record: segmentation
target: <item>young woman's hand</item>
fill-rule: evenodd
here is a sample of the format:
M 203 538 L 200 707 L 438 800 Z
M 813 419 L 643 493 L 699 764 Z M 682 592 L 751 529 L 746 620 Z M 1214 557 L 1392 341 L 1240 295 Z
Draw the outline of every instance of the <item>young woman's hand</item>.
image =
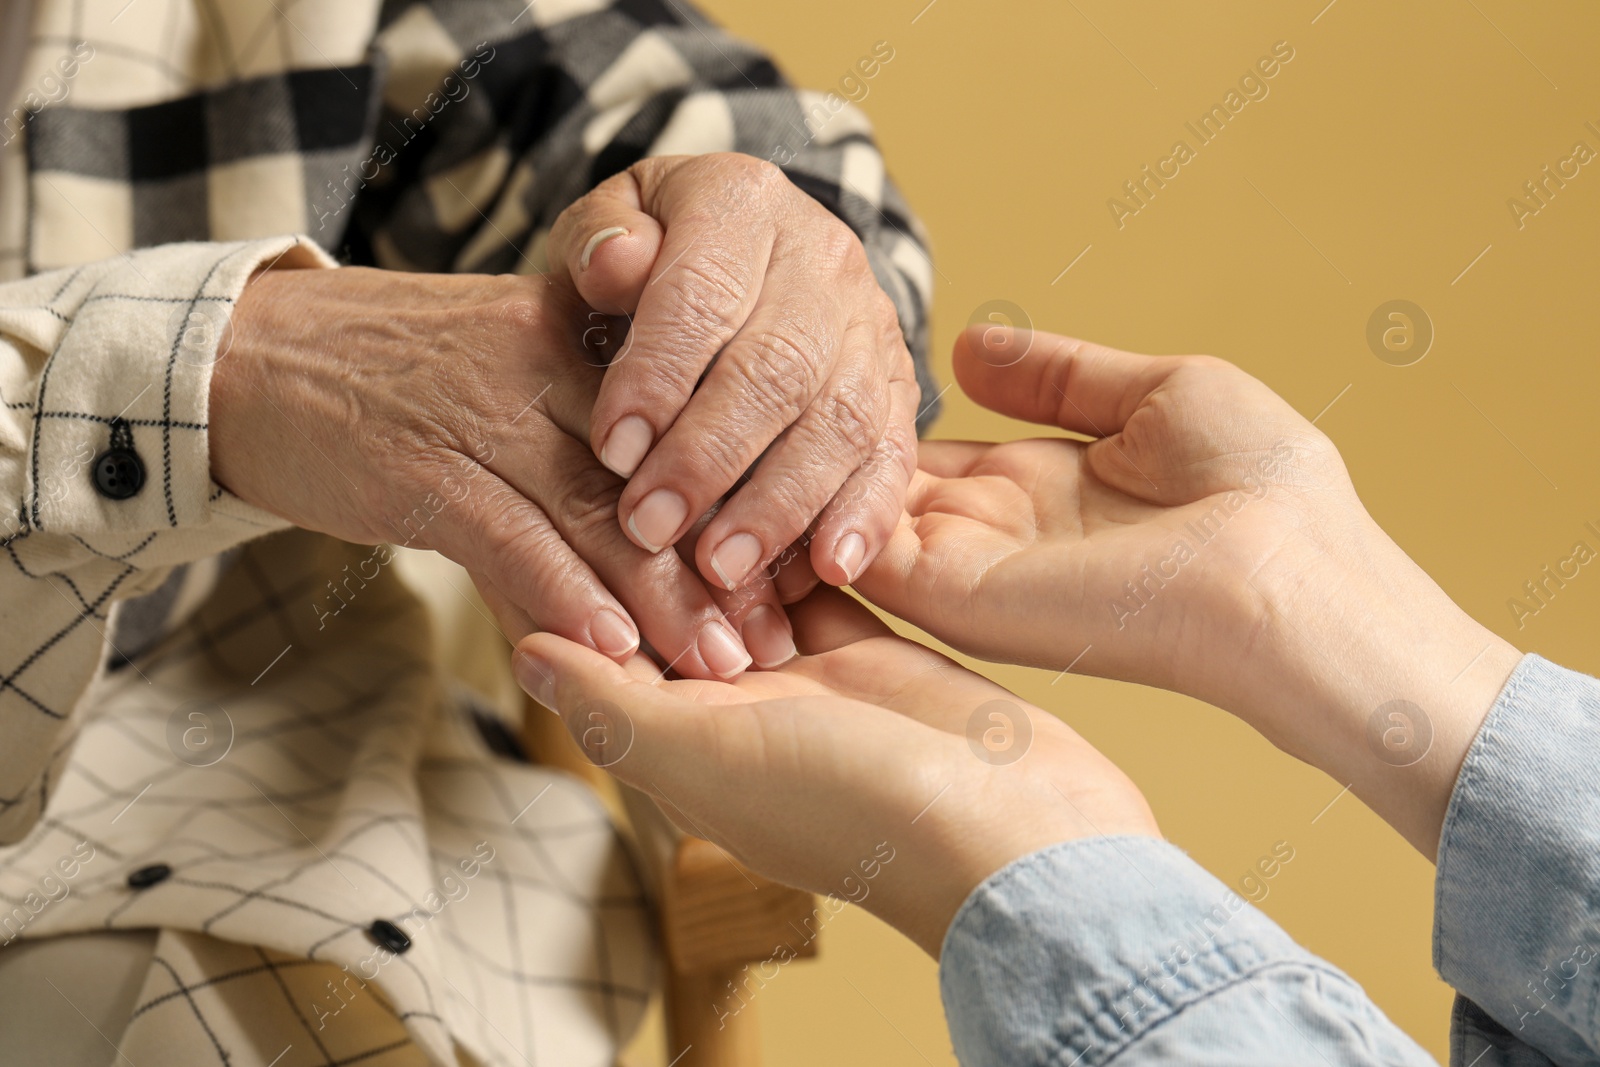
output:
M 571 641 L 539 633 L 520 642 L 513 662 L 523 686 L 541 703 L 559 710 L 572 734 L 598 764 L 653 797 L 681 829 L 719 844 L 755 871 L 785 883 L 854 900 L 901 930 L 934 956 L 957 909 L 976 885 L 1014 859 L 1055 843 L 1096 834 L 1159 834 L 1141 793 L 1120 771 L 1059 720 L 938 654 L 895 635 L 860 605 L 838 591 L 824 588 L 790 610 L 802 655 L 776 672 L 747 673 L 735 682 L 665 681 L 643 656 L 620 666 Z
M 1368 517 L 1331 442 L 1264 385 L 1223 361 L 1207 357 L 1150 357 L 1047 334 L 973 328 L 955 346 L 955 374 L 969 396 L 997 412 L 1090 437 L 999 443 L 925 442 L 902 524 L 872 569 L 855 584 L 867 598 L 964 650 L 992 659 L 1137 681 L 1187 693 L 1234 711 L 1281 746 L 1348 782 L 1430 857 L 1461 758 L 1518 655 L 1459 610 Z

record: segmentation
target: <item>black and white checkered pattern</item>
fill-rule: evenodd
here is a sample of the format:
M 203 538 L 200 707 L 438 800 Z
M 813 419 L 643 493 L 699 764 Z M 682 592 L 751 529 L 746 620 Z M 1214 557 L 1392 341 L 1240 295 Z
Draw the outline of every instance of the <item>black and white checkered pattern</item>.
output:
M 228 1000 L 306 1017 L 283 1065 L 323 1063 L 414 1041 L 436 1062 L 450 1062 L 452 1042 L 460 1042 L 486 1063 L 606 1063 L 635 1026 L 656 981 L 654 938 L 638 877 L 602 806 L 581 783 L 492 753 L 469 709 L 448 698 L 430 666 L 427 621 L 401 580 L 389 574 L 367 585 L 334 625 L 320 630 L 309 599 L 369 551 L 294 530 L 250 543 L 186 624 L 154 648 L 104 676 L 46 814 L 21 843 L 0 853 L 0 922 L 13 919 L 4 937 L 152 926 L 181 936 L 163 937 L 133 1015 L 124 1054 L 141 1064 L 133 1049 L 217 1049 L 216 1062 L 236 1062 L 234 1050 L 281 1051 L 250 1033 L 283 1034 L 266 1020 L 208 1004 L 198 989 L 229 981 Z M 63 897 L 34 911 L 28 899 L 57 860 L 92 848 Z M 226 755 L 194 765 L 175 756 L 173 726 L 227 736 Z M 368 927 L 379 918 L 395 922 L 413 941 L 409 951 L 383 962 Z M 129 888 L 128 873 L 160 863 L 172 874 L 146 889 Z M 327 965 L 302 976 L 279 973 L 288 957 Z
M 487 1062 L 606 1062 L 631 1028 L 653 980 L 653 944 L 634 875 L 603 812 L 572 782 L 495 757 L 463 729 L 442 689 L 413 604 L 401 591 L 367 597 L 323 633 L 311 601 L 344 549 L 306 534 L 260 539 L 283 525 L 210 482 L 206 438 L 211 344 L 185 341 L 187 323 L 221 324 L 250 274 L 280 256 L 425 271 L 538 271 L 555 215 L 596 183 L 649 153 L 735 151 L 768 157 L 860 234 L 923 373 L 932 266 L 859 116 L 786 86 L 769 60 L 674 0 L 338 0 L 37 0 L 24 88 L 72 48 L 93 47 L 64 101 L 41 112 L 0 156 L 0 684 L 0 841 L 0 899 L 14 909 L 62 850 L 91 839 L 98 854 L 66 899 L 30 916 L 23 937 L 107 927 L 161 927 L 163 947 L 128 1038 L 223 1061 L 227 990 L 294 988 L 290 959 L 347 967 L 372 952 L 371 920 L 408 914 L 456 859 L 484 839 L 497 851 L 466 898 L 443 909 L 372 987 L 416 1048 L 435 1062 L 451 1062 L 453 1042 Z M 192 700 L 225 706 L 239 728 L 235 749 L 218 767 L 195 769 L 174 758 L 165 724 Z M 147 486 L 130 500 L 111 500 L 93 491 L 88 462 L 110 444 L 114 424 L 145 462 Z M 408 1055 L 377 1026 L 350 1047 L 305 1041 L 309 1063 Z M 137 893 L 126 888 L 128 871 L 159 860 L 175 869 L 169 881 Z M 259 946 L 251 974 L 232 978 L 234 945 Z
M 715 27 L 683 0 L 525 2 L 521 0 L 389 1 L 378 14 L 377 34 L 363 62 L 340 67 L 283 70 L 128 109 L 57 107 L 34 118 L 28 144 L 34 184 L 89 179 L 127 189 L 121 218 L 105 232 L 127 232 L 133 248 L 174 241 L 258 237 L 218 209 L 245 200 L 269 161 L 294 160 L 303 200 L 280 211 L 270 232 L 304 232 L 351 263 L 413 270 L 507 272 L 541 269 L 543 241 L 559 212 L 590 188 L 649 154 L 735 150 L 779 162 L 791 180 L 849 224 L 861 236 L 880 282 L 894 301 L 930 401 L 925 355 L 932 269 L 918 225 L 890 181 L 859 112 L 815 107 L 823 96 L 790 88 L 766 55 Z M 249 38 L 285 37 L 294 21 L 272 3 Z M 34 266 L 58 266 L 55 238 L 34 233 Z M 115 48 L 76 20 L 78 28 L 60 38 Z M 154 68 L 174 68 L 179 58 L 150 53 L 143 60 Z M 244 65 L 224 40 L 223 70 Z M 447 74 L 459 90 L 440 88 Z

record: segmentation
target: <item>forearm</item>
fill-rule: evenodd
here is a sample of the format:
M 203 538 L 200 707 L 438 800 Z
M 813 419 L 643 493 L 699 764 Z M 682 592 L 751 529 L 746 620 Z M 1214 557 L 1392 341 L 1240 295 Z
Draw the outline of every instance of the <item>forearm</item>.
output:
M 1467 1047 L 1456 1033 L 1458 1058 L 1470 1059 L 1492 1047 L 1514 1057 L 1500 1062 L 1591 1062 L 1600 1047 L 1592 1006 L 1599 993 L 1600 929 L 1592 903 L 1600 893 L 1600 814 L 1592 779 L 1600 760 L 1600 681 L 1522 654 L 1466 614 L 1362 513 L 1355 536 L 1263 569 L 1251 584 L 1261 596 L 1260 638 L 1233 685 L 1213 695 L 1289 751 L 1324 769 L 1358 795 L 1438 865 L 1434 960 L 1442 976 L 1506 1031 Z

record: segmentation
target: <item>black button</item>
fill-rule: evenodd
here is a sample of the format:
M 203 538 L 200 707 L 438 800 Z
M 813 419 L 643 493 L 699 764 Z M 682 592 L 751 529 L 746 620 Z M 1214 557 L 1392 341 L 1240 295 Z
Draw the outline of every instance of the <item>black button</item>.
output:
M 171 867 L 165 863 L 156 863 L 136 870 L 130 873 L 127 878 L 127 886 L 132 889 L 145 889 L 166 880 L 172 873 Z
M 101 495 L 114 500 L 122 500 L 130 498 L 137 494 L 144 484 L 145 470 L 142 461 L 136 452 L 127 448 L 112 448 L 100 454 L 95 460 L 93 466 L 93 478 L 96 489 Z
M 377 919 L 368 927 L 368 932 L 374 941 L 396 953 L 405 953 L 411 946 L 411 940 L 397 925 L 385 919 Z

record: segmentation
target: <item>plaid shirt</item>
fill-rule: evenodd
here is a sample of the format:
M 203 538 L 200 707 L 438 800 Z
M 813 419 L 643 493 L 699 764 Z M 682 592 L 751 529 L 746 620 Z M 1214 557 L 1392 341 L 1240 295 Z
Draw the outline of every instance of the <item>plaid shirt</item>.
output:
M 922 368 L 932 265 L 859 115 L 838 97 L 790 89 L 767 58 L 674 0 L 337 0 L 36 0 L 26 60 L 0 132 L 0 762 L 0 940 L 108 928 L 160 928 L 162 940 L 123 1048 L 190 1049 L 194 1062 L 249 1062 L 249 1025 L 224 1011 L 228 982 L 260 983 L 263 1007 L 304 1028 L 282 1066 L 403 1052 L 450 1064 L 457 1044 L 485 1063 L 608 1062 L 632 1029 L 653 984 L 655 956 L 638 880 L 604 811 L 571 780 L 496 755 L 449 691 L 417 597 L 385 567 L 337 620 L 318 619 L 323 586 L 370 554 L 284 525 L 210 481 L 206 431 L 210 368 L 232 304 L 258 267 L 350 263 L 413 271 L 537 272 L 554 217 L 595 184 L 648 154 L 741 151 L 771 159 L 858 232 Z M 345 1021 L 371 1009 L 371 1027 L 325 1023 L 293 983 L 349 983 L 365 975 Z M 408 932 L 411 945 L 366 973 L 386 934 L 378 918 Z M 209 939 L 259 948 L 243 963 Z

